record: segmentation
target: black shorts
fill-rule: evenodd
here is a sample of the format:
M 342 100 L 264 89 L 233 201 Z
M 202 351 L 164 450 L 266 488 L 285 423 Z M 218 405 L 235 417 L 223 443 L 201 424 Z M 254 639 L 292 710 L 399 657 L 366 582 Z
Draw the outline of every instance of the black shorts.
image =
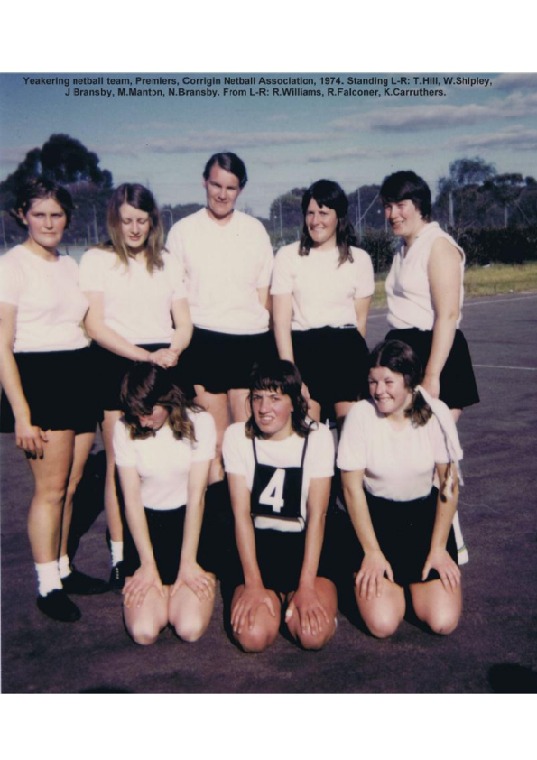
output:
M 265 588 L 271 589 L 278 593 L 287 594 L 294 591 L 298 588 L 304 558 L 305 538 L 305 531 L 294 533 L 268 529 L 255 529 L 256 558 Z M 336 582 L 330 563 L 330 559 L 323 547 L 321 554 L 317 576 L 327 578 Z M 244 583 L 244 576 L 241 568 L 233 583 L 235 587 Z
M 239 335 L 222 333 L 194 327 L 193 335 L 189 346 L 183 355 L 187 368 L 187 373 L 192 383 L 203 386 L 209 393 L 218 394 L 226 393 L 231 389 L 245 389 L 249 387 L 252 368 L 256 362 L 277 358 L 277 353 L 273 335 L 271 331 L 250 335 Z
M 392 568 L 395 582 L 401 586 L 407 586 L 412 583 L 420 583 L 423 567 L 430 550 L 432 532 L 436 516 L 438 489 L 434 488 L 428 496 L 407 502 L 398 502 L 374 496 L 366 492 L 368 506 L 376 537 L 382 551 Z M 350 569 L 355 572 L 360 569 L 364 553 L 349 519 L 349 539 L 344 551 L 349 553 Z M 458 564 L 458 553 L 453 529 L 451 527 L 446 548 L 454 562 Z M 431 570 L 425 582 L 440 578 L 436 570 Z
M 177 579 L 180 563 L 186 507 L 180 507 L 168 510 L 144 509 L 154 556 L 157 567 L 163 585 L 173 585 Z M 197 560 L 201 567 L 208 572 L 216 572 L 215 563 L 210 551 L 211 540 L 208 535 L 211 531 L 210 520 L 204 515 L 200 536 Z M 124 565 L 126 576 L 132 576 L 141 563 L 130 531 L 127 525 L 124 534 Z
M 120 393 L 123 380 L 126 373 L 136 362 L 128 358 L 120 356 L 104 348 L 94 342 L 91 347 L 93 365 L 92 370 L 94 374 L 102 420 L 102 412 L 106 410 L 121 410 Z M 172 374 L 176 383 L 183 391 L 188 398 L 193 398 L 194 391 L 186 376 L 182 353 L 176 366 L 166 370 Z M 169 344 L 159 343 L 140 346 L 151 352 L 163 348 L 169 348 Z
M 367 377 L 368 373 L 368 349 L 364 339 L 355 327 L 341 328 L 322 327 L 323 328 L 292 332 L 293 350 L 295 362 L 310 393 L 311 398 L 321 405 L 323 419 L 327 417 L 333 418 L 333 408 L 335 403 L 342 401 L 354 402 L 359 399 L 368 397 Z
M 96 428 L 98 413 L 97 396 L 90 348 L 84 348 L 75 350 L 47 352 L 21 352 L 14 355 L 21 380 L 23 391 L 31 412 L 31 423 L 45 430 L 73 430 L 77 433 L 93 432 Z M 14 419 L 12 407 L 3 391 L 0 406 L 0 432 L 14 432 Z
M 479 398 L 475 376 L 467 342 L 462 332 L 457 329 L 452 347 L 440 376 L 440 398 L 449 408 L 460 409 L 479 402 Z M 430 356 L 432 339 L 432 331 L 426 331 L 413 328 L 409 329 L 391 329 L 386 336 L 386 340 L 399 340 L 411 346 L 420 359 L 424 371 Z

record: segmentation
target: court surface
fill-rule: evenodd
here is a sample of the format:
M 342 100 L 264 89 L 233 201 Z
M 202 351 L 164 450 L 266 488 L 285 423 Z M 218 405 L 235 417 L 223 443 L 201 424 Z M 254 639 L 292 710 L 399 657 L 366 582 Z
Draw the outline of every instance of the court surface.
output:
M 1 520 L 2 556 L 2 692 L 7 693 L 340 693 L 447 693 L 536 692 L 537 654 L 536 618 L 537 604 L 536 484 L 537 416 L 537 294 L 513 294 L 466 302 L 462 327 L 469 342 L 482 403 L 464 411 L 459 426 L 464 454 L 462 491 L 458 510 L 471 561 L 463 568 L 464 610 L 459 629 L 446 639 L 426 633 L 410 620 L 404 622 L 392 640 L 377 641 L 341 612 L 338 631 L 326 649 L 317 653 L 305 652 L 281 636 L 269 652 L 246 656 L 229 641 L 223 625 L 223 607 L 220 596 L 207 634 L 197 644 L 183 644 L 166 629 L 154 647 L 135 646 L 123 630 L 120 596 L 111 593 L 91 598 L 76 598 L 84 617 L 74 625 L 49 621 L 36 609 L 34 576 L 25 524 L 31 489 L 25 458 L 14 447 L 12 436 L 1 436 L 2 494 Z M 75 560 L 79 569 L 104 578 L 109 572 L 103 512 L 83 537 Z M 368 322 L 368 344 L 371 348 L 388 331 L 384 311 L 373 311 Z M 85 484 L 99 513 L 99 453 L 89 461 L 96 474 Z

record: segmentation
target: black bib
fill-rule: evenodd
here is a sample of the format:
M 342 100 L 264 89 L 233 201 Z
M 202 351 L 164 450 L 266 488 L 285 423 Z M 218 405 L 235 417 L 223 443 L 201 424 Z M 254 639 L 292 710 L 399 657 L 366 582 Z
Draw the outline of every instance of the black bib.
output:
M 277 519 L 284 519 L 299 520 L 304 526 L 304 520 L 301 513 L 301 499 L 304 461 L 307 448 L 308 436 L 306 436 L 303 446 L 300 466 L 283 468 L 259 463 L 257 457 L 255 437 L 253 443 L 255 464 L 254 477 L 251 495 L 251 515 L 256 516 L 266 516 Z

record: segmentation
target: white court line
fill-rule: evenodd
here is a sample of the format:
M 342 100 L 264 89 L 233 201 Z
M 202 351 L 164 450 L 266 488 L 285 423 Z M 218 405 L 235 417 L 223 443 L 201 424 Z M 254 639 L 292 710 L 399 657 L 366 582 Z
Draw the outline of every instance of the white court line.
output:
M 473 366 L 476 368 L 488 368 L 497 369 L 518 370 L 533 371 L 537 371 L 537 367 L 525 367 L 521 366 L 501 365 L 483 365 L 474 363 Z
M 478 297 L 479 296 L 472 297 L 472 300 L 466 300 L 463 305 L 463 313 L 468 307 L 502 303 L 510 303 L 518 301 L 532 300 L 537 298 L 537 293 L 531 293 L 526 295 L 513 297 L 502 298 L 494 296 L 495 295 Z M 379 312 L 368 314 L 368 320 L 373 320 L 381 317 L 385 318 L 387 313 L 386 307 L 380 307 Z

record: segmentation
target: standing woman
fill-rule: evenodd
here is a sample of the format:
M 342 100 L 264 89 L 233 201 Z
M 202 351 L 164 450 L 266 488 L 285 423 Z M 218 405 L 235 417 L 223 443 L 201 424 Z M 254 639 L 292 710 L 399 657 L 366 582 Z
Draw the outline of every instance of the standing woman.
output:
M 236 527 L 236 541 L 242 568 L 238 573 L 231 605 L 231 625 L 236 641 L 247 652 L 261 652 L 273 643 L 280 629 L 283 606 L 285 623 L 292 636 L 306 649 L 321 649 L 336 631 L 337 594 L 327 557 L 322 554 L 325 521 L 334 466 L 334 446 L 331 433 L 325 425 L 313 422 L 307 416 L 307 404 L 301 393 L 302 380 L 295 366 L 287 361 L 278 360 L 256 367 L 252 376 L 249 396 L 251 415 L 247 422 L 231 424 L 224 437 L 223 451 Z
M 405 614 L 405 590 L 408 589 L 415 614 L 437 634 L 449 634 L 457 627 L 462 607 L 460 571 L 457 562 L 457 549 L 452 523 L 458 500 L 457 463 L 462 457 L 455 424 L 447 406 L 420 387 L 421 367 L 418 357 L 406 343 L 392 340 L 378 345 L 372 352 L 369 375 L 370 400 L 362 400 L 351 409 L 345 421 L 338 450 L 338 460 L 347 508 L 354 530 L 348 555 L 355 578 L 355 596 L 359 611 L 369 631 L 379 638 L 388 637 L 396 631 Z M 434 486 L 435 473 L 441 485 L 440 490 Z
M 215 454 L 216 431 L 211 415 L 187 401 L 169 371 L 146 363 L 134 364 L 124 378 L 121 395 L 125 416 L 116 422 L 113 443 L 124 498 L 128 529 L 125 556 L 124 618 L 127 630 L 137 644 L 152 644 L 166 625 L 170 624 L 181 639 L 191 642 L 197 641 L 207 628 L 214 605 L 216 580 L 214 573 L 206 571 L 215 560 L 210 554 L 202 531 L 205 493 L 210 462 Z
M 399 171 L 385 178 L 380 191 L 386 217 L 394 233 L 403 239 L 403 246 L 395 255 L 386 283 L 388 321 L 392 328 L 385 338 L 402 340 L 411 346 L 418 355 L 424 368 L 423 387 L 435 398 L 439 398 L 447 403 L 456 422 L 464 407 L 479 402 L 479 397 L 467 342 L 459 328 L 463 301 L 464 252 L 449 235 L 440 228 L 437 222 L 431 222 L 431 191 L 426 182 L 412 171 Z
M 196 400 L 214 416 L 217 430 L 217 454 L 211 467 L 209 484 L 222 482 L 224 475 L 221 454 L 223 435 L 229 423 L 246 419 L 249 376 L 254 363 L 276 353 L 271 329 L 269 288 L 274 258 L 270 239 L 262 223 L 250 215 L 236 209 L 236 203 L 247 182 L 246 167 L 241 158 L 231 151 L 213 154 L 206 163 L 203 173 L 203 183 L 206 194 L 206 207 L 177 222 L 169 232 L 167 246 L 182 264 L 194 328 L 192 340 L 186 357 L 196 393 Z M 222 491 L 223 486 L 216 486 L 211 493 Z
M 59 254 L 57 247 L 70 220 L 73 206 L 71 197 L 67 190 L 44 178 L 37 178 L 21 188 L 18 194 L 13 215 L 28 235 L 24 243 L 13 248 L 0 258 L 0 380 L 2 387 L 1 432 L 14 432 L 17 447 L 25 452 L 32 472 L 34 487 L 28 518 L 28 532 L 38 580 L 37 606 L 46 615 L 56 620 L 70 622 L 80 619 L 80 611 L 66 593 L 92 594 L 107 591 L 107 582 L 91 578 L 71 567 L 67 553 L 67 544 L 74 492 L 80 480 L 94 437 L 97 416 L 93 393 L 89 342 L 81 324 L 88 307 L 88 301 L 79 288 L 77 263 L 72 259 Z
M 274 332 L 280 358 L 296 363 L 304 382 L 303 391 L 309 403 L 309 413 L 316 421 L 333 415 L 340 425 L 352 403 L 367 394 L 367 369 L 368 353 L 365 341 L 367 315 L 375 285 L 373 267 L 369 255 L 358 247 L 353 228 L 347 216 L 348 200 L 342 188 L 335 182 L 323 179 L 312 184 L 301 199 L 304 222 L 301 241 L 280 248 L 276 256 L 271 291 L 273 298 Z
M 116 489 L 115 464 L 112 440 L 114 427 L 121 414 L 120 395 L 122 379 L 133 362 L 143 362 L 169 368 L 179 386 L 185 388 L 187 384 L 178 359 L 190 341 L 192 326 L 181 272 L 176 260 L 164 249 L 161 217 L 152 193 L 142 185 L 125 183 L 119 186 L 113 193 L 108 204 L 107 221 L 110 243 L 85 252 L 80 264 L 80 284 L 90 303 L 85 322 L 88 333 L 94 342 L 94 376 L 98 378 L 101 408 L 104 412 L 102 432 L 106 455 L 105 506 L 112 556 L 110 584 L 113 588 L 122 588 L 124 583 L 123 560 L 123 525 Z

